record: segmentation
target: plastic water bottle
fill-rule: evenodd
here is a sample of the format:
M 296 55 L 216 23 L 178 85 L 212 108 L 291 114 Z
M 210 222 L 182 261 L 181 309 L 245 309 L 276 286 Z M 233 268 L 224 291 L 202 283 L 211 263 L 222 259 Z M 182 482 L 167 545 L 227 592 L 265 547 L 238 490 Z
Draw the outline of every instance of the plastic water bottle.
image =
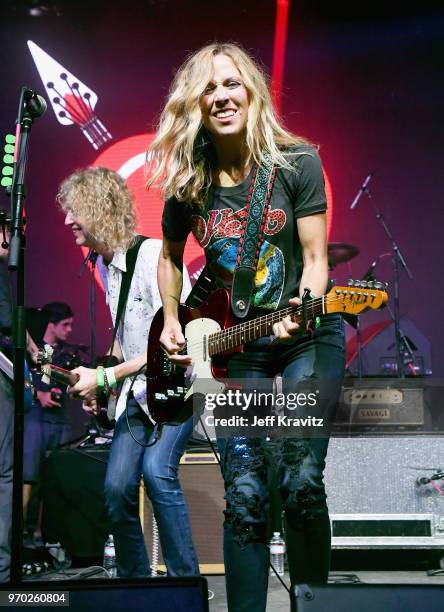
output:
M 115 549 L 113 536 L 114 535 L 110 534 L 107 539 L 105 543 L 103 561 L 103 566 L 108 572 L 110 578 L 116 578 L 117 576 Z
M 285 542 L 282 538 L 279 532 L 274 532 L 272 538 L 270 542 L 270 562 L 273 566 L 277 574 L 281 576 L 284 575 L 285 546 Z M 270 568 L 270 575 L 275 575 L 272 568 Z

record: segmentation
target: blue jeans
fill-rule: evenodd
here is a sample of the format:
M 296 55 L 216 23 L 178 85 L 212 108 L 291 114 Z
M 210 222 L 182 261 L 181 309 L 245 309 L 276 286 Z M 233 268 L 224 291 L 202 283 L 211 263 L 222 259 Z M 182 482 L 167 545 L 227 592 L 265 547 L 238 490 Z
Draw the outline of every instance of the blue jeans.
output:
M 26 407 L 24 419 L 24 454 L 23 473 L 24 483 L 35 484 L 40 483 L 41 477 L 41 466 L 47 451 L 52 451 L 61 445 L 68 427 L 65 422 L 55 422 L 45 419 L 44 409 L 38 401 L 36 401 Z
M 149 563 L 139 516 L 139 489 L 141 474 L 144 479 L 145 489 L 154 509 L 164 559 L 170 576 L 190 576 L 199 574 L 199 567 L 192 540 L 188 511 L 178 477 L 178 465 L 193 427 L 192 417 L 179 426 L 164 425 L 160 439 L 153 446 L 145 447 L 139 445 L 132 437 L 127 424 L 126 416 L 122 413 L 116 424 L 105 480 L 105 501 L 115 543 L 118 577 L 145 577 L 149 575 Z M 155 434 L 153 426 L 136 401 L 131 397 L 127 409 L 132 433 L 143 445 L 152 441 Z
M 268 582 L 268 568 L 267 523 L 270 494 L 269 484 L 272 479 L 278 484 L 285 514 L 287 554 L 292 584 L 308 582 L 326 582 L 330 563 L 331 533 L 323 479 L 328 442 L 327 434 L 323 437 L 275 438 L 270 440 L 237 436 L 218 440 L 225 486 L 226 507 L 224 529 L 224 551 L 228 608 L 232 612 L 258 612 L 265 610 Z M 329 421 L 333 420 L 345 366 L 345 346 L 342 317 L 335 315 L 326 315 L 312 337 L 305 335 L 292 344 L 270 344 L 265 338 L 246 346 L 244 352 L 233 356 L 228 363 L 228 378 L 247 379 L 272 378 L 281 372 L 284 386 L 290 387 L 296 381 L 311 379 L 328 382 L 328 394 L 323 414 Z

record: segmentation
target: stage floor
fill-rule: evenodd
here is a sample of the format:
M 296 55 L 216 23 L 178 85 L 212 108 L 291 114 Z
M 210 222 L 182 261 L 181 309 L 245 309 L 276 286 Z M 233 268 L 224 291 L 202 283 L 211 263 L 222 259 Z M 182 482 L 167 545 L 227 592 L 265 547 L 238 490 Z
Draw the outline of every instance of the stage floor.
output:
M 357 576 L 362 583 L 385 584 L 436 584 L 444 586 L 444 575 L 430 576 L 424 571 L 352 571 L 348 570 L 343 572 L 336 570 L 331 573 L 331 579 L 339 576 Z M 289 612 L 289 596 L 276 577 L 270 575 L 267 608 L 270 612 Z M 227 612 L 225 589 L 225 576 L 207 576 L 208 586 L 210 592 L 210 612 Z M 31 576 L 23 578 L 26 583 L 51 580 L 65 579 L 83 571 L 79 568 L 68 570 L 65 574 L 53 571 L 40 576 Z M 289 586 L 289 577 L 287 573 L 283 578 L 285 583 Z M 96 573 L 94 578 L 99 577 Z
M 418 571 L 386 571 L 382 572 L 372 571 L 352 571 L 348 570 L 343 572 L 337 571 L 331 573 L 332 578 L 338 574 L 345 575 L 357 575 L 362 583 L 388 584 L 438 584 L 444 586 L 444 575 L 440 576 L 427 576 L 426 572 Z M 277 578 L 270 575 L 267 605 L 267 611 L 274 612 L 289 612 L 290 607 L 288 594 Z M 226 612 L 227 608 L 225 592 L 225 576 L 207 576 L 208 588 L 214 593 L 214 597 L 210 602 L 210 612 Z M 289 586 L 289 578 L 287 573 L 283 578 L 285 583 Z

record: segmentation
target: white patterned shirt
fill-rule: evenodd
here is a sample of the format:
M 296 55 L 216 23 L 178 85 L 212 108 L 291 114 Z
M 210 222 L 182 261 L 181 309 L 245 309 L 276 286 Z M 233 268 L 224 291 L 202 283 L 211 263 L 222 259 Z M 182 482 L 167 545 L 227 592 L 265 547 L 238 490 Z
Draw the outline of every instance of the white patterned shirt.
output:
M 147 239 L 142 244 L 139 251 L 125 309 L 121 319 L 117 336 L 125 362 L 146 352 L 149 332 L 154 315 L 162 305 L 157 282 L 157 267 L 162 241 L 157 239 Z M 122 277 L 122 272 L 126 272 L 126 252 L 118 251 L 107 267 L 100 256 L 99 261 L 99 267 L 106 292 L 106 301 L 109 306 L 112 319 L 114 325 L 116 316 Z M 117 420 L 125 409 L 127 396 L 133 376 L 124 381 L 115 410 L 110 401 L 108 416 Z M 132 388 L 134 397 L 141 407 L 149 416 L 146 398 L 146 375 L 140 374 L 137 378 Z M 190 278 L 184 265 L 183 272 L 183 288 L 180 302 L 184 302 L 191 289 Z

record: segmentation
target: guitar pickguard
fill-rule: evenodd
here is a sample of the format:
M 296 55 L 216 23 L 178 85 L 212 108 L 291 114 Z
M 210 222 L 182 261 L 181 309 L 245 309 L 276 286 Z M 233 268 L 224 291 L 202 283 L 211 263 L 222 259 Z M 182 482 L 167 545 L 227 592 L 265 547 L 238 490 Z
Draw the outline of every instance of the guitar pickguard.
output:
M 208 336 L 213 333 L 220 331 L 221 327 L 217 321 L 207 318 L 199 318 L 193 320 L 186 324 L 184 333 L 187 343 L 187 354 L 191 356 L 193 361 L 192 365 L 187 371 L 186 376 L 188 380 L 187 389 L 185 396 L 185 400 L 189 399 L 195 394 L 217 393 L 222 392 L 225 388 L 224 383 L 215 379 L 212 372 L 211 362 L 211 358 L 208 352 Z

